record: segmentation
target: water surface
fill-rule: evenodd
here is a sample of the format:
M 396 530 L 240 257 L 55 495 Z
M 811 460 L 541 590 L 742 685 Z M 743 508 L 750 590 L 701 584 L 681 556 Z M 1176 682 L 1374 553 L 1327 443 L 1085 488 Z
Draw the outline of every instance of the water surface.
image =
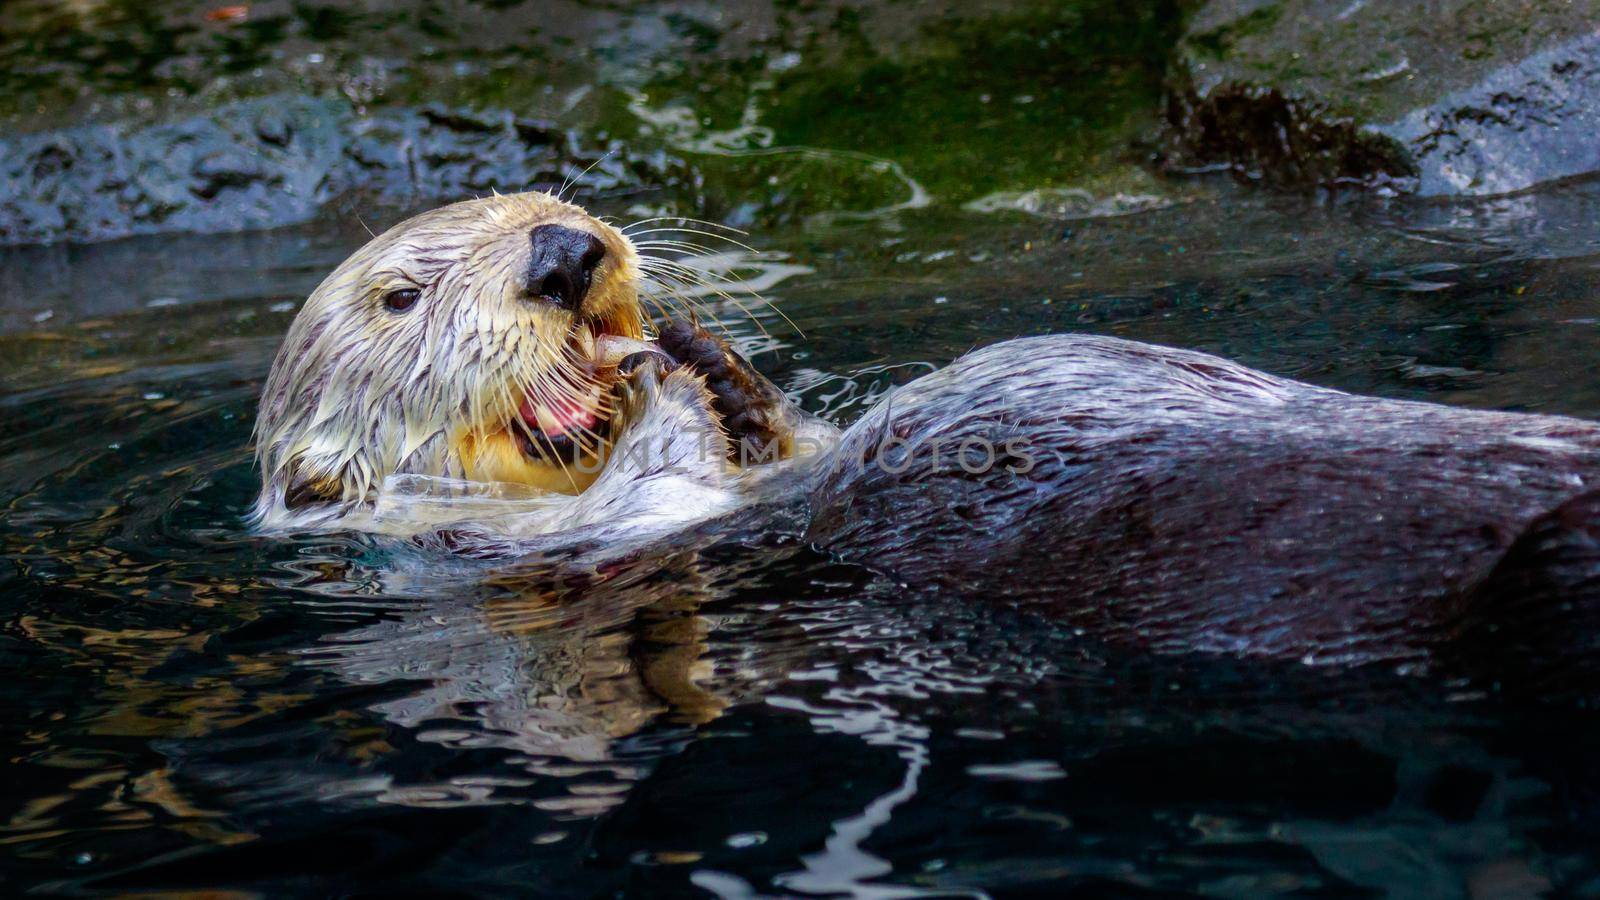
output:
M 706 541 L 614 571 L 552 577 L 537 562 L 511 569 L 416 558 L 354 536 L 258 539 L 240 521 L 257 487 L 247 450 L 257 391 L 299 300 L 367 234 L 354 216 L 271 232 L 0 250 L 0 504 L 0 743 L 4 748 L 1 877 L 9 892 L 116 894 L 187 891 L 591 895 L 628 891 L 841 895 L 979 894 L 1528 896 L 1548 887 L 1572 895 L 1600 890 L 1600 727 L 1587 712 L 1517 709 L 1427 674 L 1114 654 L 1025 611 L 912 596 L 865 568 L 825 559 L 777 529 Z M 971 348 L 1012 336 L 1081 330 L 1198 348 L 1333 388 L 1478 406 L 1600 417 L 1599 188 L 1581 184 L 1491 203 L 1449 207 L 1285 198 L 1197 182 L 1179 204 L 1124 217 L 1066 220 L 935 207 L 761 230 L 715 262 L 787 314 L 752 296 L 710 306 L 755 361 L 814 410 L 846 421 L 883 392 Z M 376 210 L 361 218 L 376 231 L 399 213 Z

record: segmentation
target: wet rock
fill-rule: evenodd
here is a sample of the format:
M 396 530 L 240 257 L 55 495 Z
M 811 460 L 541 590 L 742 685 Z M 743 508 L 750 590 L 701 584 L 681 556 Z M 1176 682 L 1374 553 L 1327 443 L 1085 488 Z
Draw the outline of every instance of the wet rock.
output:
M 573 183 L 589 197 L 642 194 L 655 214 L 710 216 L 737 226 L 877 215 L 928 204 L 927 193 L 896 164 L 855 154 L 803 148 L 705 152 L 666 136 L 609 138 L 597 129 L 566 128 L 549 120 L 519 117 L 507 110 L 392 106 L 361 113 L 346 100 L 279 96 L 230 103 L 174 123 L 91 125 L 0 139 L 0 244 L 89 241 L 160 232 L 222 232 L 297 224 L 347 197 L 401 207 Z
M 101 239 L 151 232 L 236 230 L 302 221 L 348 196 L 364 204 L 372 194 L 413 207 L 485 192 L 557 184 L 583 171 L 580 196 L 623 191 L 643 209 L 753 227 L 882 215 L 940 205 L 1023 211 L 1054 218 L 1121 213 L 1170 202 L 1168 182 L 1123 184 L 1146 155 L 1129 147 L 1157 124 L 1167 63 L 1188 0 L 997 0 L 991 3 L 797 4 L 780 0 L 510 3 L 475 0 L 394 0 L 365 10 L 316 4 L 254 4 L 247 16 L 209 20 L 190 4 L 78 3 L 69 15 L 53 2 L 0 4 L 0 243 Z
M 333 174 L 338 185 L 339 149 L 327 134 L 340 112 L 329 104 L 305 101 L 284 104 L 280 115 L 298 123 L 292 140 L 285 131 L 281 146 L 262 139 L 254 127 L 263 103 L 241 104 L 204 117 L 141 128 L 112 125 L 94 125 L 0 140 L 0 235 L 7 244 L 60 238 L 93 239 L 175 228 L 208 231 L 279 224 L 305 219 L 327 196 L 320 190 L 325 176 Z
M 1173 143 L 1168 165 L 1175 169 L 1226 168 L 1251 179 L 1294 186 L 1358 183 L 1422 196 L 1489 195 L 1519 191 L 1540 183 L 1600 172 L 1600 145 L 1591 138 L 1600 122 L 1600 6 L 1596 0 L 1398 0 L 1380 3 L 1367 0 L 1214 0 L 1193 15 L 1174 62 L 1166 117 Z
M 1399 141 L 1427 165 L 1421 167 L 1417 193 L 1430 195 L 1507 193 L 1548 181 L 1600 172 L 1600 142 L 1594 138 L 1600 130 L 1600 33 L 1575 40 L 1491 73 L 1475 84 L 1376 130 Z
M 616 147 L 588 147 L 545 122 L 518 122 L 508 113 L 469 113 L 438 109 L 392 108 L 364 116 L 342 101 L 301 97 L 273 97 L 236 103 L 178 122 L 149 125 L 94 125 L 0 140 L 0 242 L 16 244 L 66 239 L 93 240 L 160 231 L 210 232 L 279 226 L 309 219 L 328 203 L 355 192 L 398 201 L 460 197 L 492 190 L 511 191 L 560 182 L 577 168 L 595 163 L 594 183 L 612 190 L 681 178 L 682 161 L 660 153 L 636 159 L 620 155 Z

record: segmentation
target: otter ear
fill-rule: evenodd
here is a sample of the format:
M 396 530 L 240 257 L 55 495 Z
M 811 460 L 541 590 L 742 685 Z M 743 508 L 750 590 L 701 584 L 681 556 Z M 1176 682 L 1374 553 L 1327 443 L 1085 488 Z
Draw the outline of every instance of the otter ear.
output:
M 342 486 L 338 478 L 330 475 L 311 472 L 297 459 L 289 464 L 289 476 L 284 495 L 284 504 L 287 509 L 294 510 L 311 504 L 337 502 L 343 498 Z

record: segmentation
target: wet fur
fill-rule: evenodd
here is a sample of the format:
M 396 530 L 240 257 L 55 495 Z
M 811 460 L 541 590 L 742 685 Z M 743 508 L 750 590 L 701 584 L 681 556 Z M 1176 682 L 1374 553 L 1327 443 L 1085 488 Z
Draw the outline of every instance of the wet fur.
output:
M 1054 336 L 1005 342 L 976 352 L 893 393 L 847 430 L 835 466 L 815 489 L 810 537 L 817 544 L 884 569 L 914 587 L 1033 605 L 1108 642 L 1164 652 L 1211 652 L 1333 662 L 1415 659 L 1473 627 L 1480 633 L 1529 620 L 1490 579 L 1547 583 L 1546 567 L 1530 553 L 1506 554 L 1530 523 L 1592 488 L 1600 474 L 1600 425 L 1575 419 L 1469 410 L 1356 396 L 1273 377 L 1213 356 L 1102 337 Z M 904 445 L 953 447 L 966 438 L 1025 445 L 1033 462 L 970 474 L 949 451 L 937 462 L 924 452 L 902 473 Z M 1584 516 L 1571 515 L 1547 527 L 1558 543 Z M 1552 595 L 1539 618 L 1594 619 L 1561 613 Z M 1547 623 L 1534 642 L 1560 633 Z M 1569 553 L 1593 564 L 1600 556 Z
M 560 551 L 577 544 L 595 544 L 619 551 L 737 508 L 740 497 L 726 468 L 727 440 L 710 408 L 711 400 L 702 379 L 686 367 L 666 371 L 657 363 L 648 363 L 629 375 L 616 416 L 617 436 L 608 461 L 591 486 L 580 495 L 551 493 L 531 499 L 456 504 L 456 509 L 430 510 L 419 527 L 401 507 L 381 495 L 371 522 L 375 529 L 406 536 L 421 545 L 486 558 Z M 454 514 L 458 522 L 440 524 L 440 520 Z

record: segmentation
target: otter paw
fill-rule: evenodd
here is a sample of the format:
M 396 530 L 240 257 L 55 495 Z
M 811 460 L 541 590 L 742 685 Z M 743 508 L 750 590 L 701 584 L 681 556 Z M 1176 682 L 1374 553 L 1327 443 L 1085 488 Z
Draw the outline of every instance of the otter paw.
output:
M 787 457 L 791 452 L 791 413 L 788 401 L 781 391 L 731 348 L 727 342 L 695 323 L 678 320 L 663 326 L 657 344 L 681 365 L 702 376 L 712 399 L 712 406 L 729 438 L 729 459 L 735 462 L 768 461 Z

